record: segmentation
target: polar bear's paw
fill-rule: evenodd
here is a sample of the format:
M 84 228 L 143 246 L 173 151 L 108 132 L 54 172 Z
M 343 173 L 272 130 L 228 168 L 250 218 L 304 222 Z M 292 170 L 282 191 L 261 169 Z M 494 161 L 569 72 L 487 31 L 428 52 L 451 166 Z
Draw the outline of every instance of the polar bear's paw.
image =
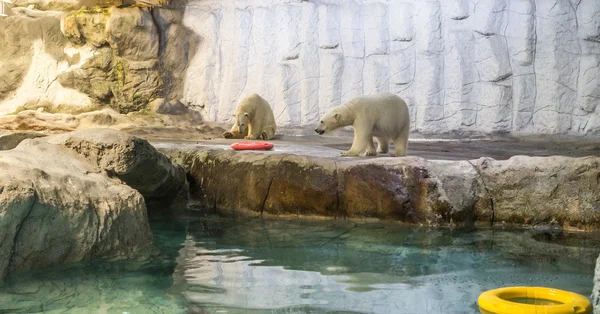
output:
M 233 133 L 232 133 L 228 131 L 226 132 L 225 132 L 222 134 L 224 138 L 229 139 L 233 138 L 234 137 Z
M 340 152 L 340 155 L 344 157 L 355 157 L 359 156 L 359 154 L 351 152 Z

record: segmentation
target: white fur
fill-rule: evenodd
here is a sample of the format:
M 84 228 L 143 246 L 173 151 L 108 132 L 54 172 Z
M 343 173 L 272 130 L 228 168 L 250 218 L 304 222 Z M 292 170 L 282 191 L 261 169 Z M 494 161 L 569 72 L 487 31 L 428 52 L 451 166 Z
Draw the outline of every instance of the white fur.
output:
M 366 156 L 375 156 L 377 152 L 387 154 L 389 142 L 393 140 L 396 150 L 394 156 L 405 156 L 407 148 L 410 125 L 409 111 L 405 101 L 396 95 L 389 93 L 380 93 L 373 95 L 356 97 L 344 104 L 333 109 L 324 115 L 315 131 L 320 134 L 333 131 L 346 126 L 352 126 L 354 130 L 354 138 L 352 146 L 348 152 L 340 153 L 344 156 L 357 156 L 364 151 Z M 378 144 L 378 148 L 376 152 L 373 142 L 373 136 Z
M 276 125 L 274 115 L 272 109 L 267 101 L 257 94 L 252 94 L 245 98 L 237 105 L 234 116 L 235 122 L 231 130 L 222 134 L 226 138 L 262 139 L 267 140 L 272 139 L 276 131 Z

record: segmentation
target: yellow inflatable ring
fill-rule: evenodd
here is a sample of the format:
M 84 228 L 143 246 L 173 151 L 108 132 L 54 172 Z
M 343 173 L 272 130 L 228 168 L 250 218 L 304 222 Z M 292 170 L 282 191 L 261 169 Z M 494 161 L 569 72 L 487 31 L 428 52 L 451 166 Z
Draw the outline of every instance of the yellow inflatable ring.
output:
M 571 314 L 575 313 L 580 314 L 592 314 L 592 306 L 589 300 L 585 297 L 579 294 L 557 289 L 541 287 L 507 287 L 487 291 L 481 294 L 477 300 L 481 313 L 508 314 Z M 541 299 L 561 303 L 556 305 L 535 305 L 508 301 L 516 298 Z

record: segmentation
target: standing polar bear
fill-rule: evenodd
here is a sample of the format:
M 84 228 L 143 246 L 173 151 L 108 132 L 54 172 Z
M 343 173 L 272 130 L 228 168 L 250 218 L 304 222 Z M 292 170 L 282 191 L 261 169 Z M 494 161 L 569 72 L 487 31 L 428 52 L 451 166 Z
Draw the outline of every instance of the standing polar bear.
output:
M 374 156 L 378 153 L 387 153 L 389 142 L 393 140 L 396 152 L 391 156 L 406 156 L 410 124 L 408 107 L 404 100 L 396 95 L 389 93 L 380 93 L 374 95 L 357 97 L 338 107 L 325 114 L 315 130 L 320 135 L 347 126 L 352 126 L 354 130 L 354 137 L 352 146 L 348 152 L 342 152 L 341 156 L 357 156 L 364 151 L 366 156 Z M 378 143 L 378 148 L 376 152 L 373 142 L 373 135 Z
M 268 140 L 274 137 L 276 130 L 276 125 L 273 112 L 268 102 L 257 94 L 252 94 L 245 98 L 237 105 L 234 115 L 235 122 L 231 130 L 223 133 L 223 137 L 230 139 L 231 138 L 257 139 Z

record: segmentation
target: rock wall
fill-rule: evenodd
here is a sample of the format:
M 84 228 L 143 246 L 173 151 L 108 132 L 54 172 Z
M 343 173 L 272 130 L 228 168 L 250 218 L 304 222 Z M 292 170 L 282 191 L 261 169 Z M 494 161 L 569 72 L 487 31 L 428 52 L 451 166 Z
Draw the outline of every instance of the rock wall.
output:
M 23 16 L 16 15 L 0 19 L 0 115 L 15 111 L 18 107 L 30 104 L 52 103 L 70 106 L 88 106 L 92 104 L 90 97 L 76 90 L 62 86 L 56 77 L 61 73 L 68 70 L 71 65 L 79 63 L 76 59 L 72 58 L 71 51 L 67 41 L 60 32 L 60 19 L 59 12 L 53 12 L 46 14 L 34 14 L 30 10 L 22 9 Z M 81 51 L 81 55 L 87 55 L 91 52 L 86 49 Z M 20 13 L 18 9 L 14 13 Z
M 186 73 L 184 97 L 189 106 L 201 110 L 208 119 L 228 122 L 237 102 L 250 93 L 258 93 L 271 103 L 279 126 L 312 127 L 323 113 L 357 95 L 386 91 L 395 93 L 406 99 L 410 106 L 413 131 L 426 133 L 467 132 L 529 134 L 600 134 L 600 40 L 600 0 L 430 0 L 426 1 L 410 0 L 386 1 L 380 0 L 258 1 L 205 0 L 192 2 L 186 8 L 184 23 L 203 39 Z
M 10 11 L 11 15 L 0 20 L 0 67 L 0 114 L 8 114 L 25 109 L 34 109 L 38 107 L 54 107 L 54 111 L 72 113 L 83 108 L 95 109 L 109 106 L 124 114 L 148 108 L 149 103 L 156 99 L 173 100 L 176 104 L 182 95 L 182 74 L 186 71 L 188 56 L 194 54 L 198 39 L 196 35 L 182 25 L 183 10 L 137 8 L 139 7 L 82 8 L 68 7 L 65 12 L 40 10 L 45 7 L 38 3 L 27 8 L 17 7 Z
M 459 133 L 486 133 L 600 135 L 600 2 L 596 0 L 426 0 L 348 0 L 282 0 L 210 0 L 172 1 L 168 8 L 154 9 L 132 7 L 80 9 L 82 4 L 72 0 L 24 0 L 15 3 L 9 17 L 0 18 L 0 115 L 41 107 L 56 107 L 55 112 L 71 112 L 73 107 L 98 109 L 109 106 L 123 114 L 148 108 L 149 102 L 162 98 L 200 111 L 206 120 L 229 123 L 236 104 L 249 93 L 258 93 L 272 104 L 279 127 L 302 127 L 309 132 L 323 113 L 355 96 L 384 91 L 396 93 L 406 99 L 411 108 L 412 131 L 428 134 Z

